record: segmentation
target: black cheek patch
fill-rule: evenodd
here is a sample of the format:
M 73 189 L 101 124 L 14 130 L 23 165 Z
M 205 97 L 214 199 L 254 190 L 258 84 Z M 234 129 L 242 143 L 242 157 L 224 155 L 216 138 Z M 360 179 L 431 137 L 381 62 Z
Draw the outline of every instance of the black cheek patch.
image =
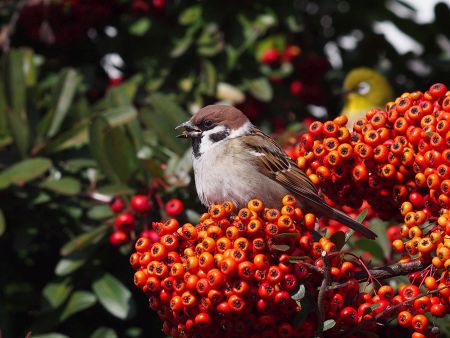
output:
M 230 134 L 228 129 L 214 134 L 211 134 L 209 137 L 212 142 L 216 142 L 220 141 L 224 139 Z
M 200 153 L 200 148 L 201 138 L 193 138 L 192 141 L 193 154 L 195 158 L 199 158 L 201 154 Z

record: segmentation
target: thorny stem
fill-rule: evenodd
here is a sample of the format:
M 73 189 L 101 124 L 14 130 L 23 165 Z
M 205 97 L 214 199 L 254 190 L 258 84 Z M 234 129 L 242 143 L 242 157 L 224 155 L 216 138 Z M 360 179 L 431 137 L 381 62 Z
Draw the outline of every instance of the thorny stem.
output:
M 318 297 L 317 308 L 318 320 L 318 324 L 316 332 L 316 338 L 323 338 L 323 333 L 325 317 L 324 301 L 325 295 L 327 291 L 327 288 L 330 282 L 330 268 L 329 259 L 327 255 L 326 251 L 322 251 L 323 273 L 323 278 L 322 283 L 319 290 Z
M 370 319 L 362 322 L 346 333 L 345 336 L 351 336 L 355 332 L 362 329 L 372 323 L 376 322 L 384 317 L 388 315 L 397 309 L 403 306 L 406 306 L 418 299 L 424 296 L 432 295 L 438 293 L 443 290 L 450 287 L 450 284 L 441 288 L 429 291 L 422 293 L 417 296 L 405 301 L 392 306 L 389 306 L 384 310 Z

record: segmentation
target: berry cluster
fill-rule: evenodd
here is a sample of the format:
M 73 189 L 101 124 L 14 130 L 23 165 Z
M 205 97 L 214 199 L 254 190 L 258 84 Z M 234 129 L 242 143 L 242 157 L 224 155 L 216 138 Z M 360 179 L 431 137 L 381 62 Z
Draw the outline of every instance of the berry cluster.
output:
M 158 207 L 153 205 L 150 198 L 145 195 L 137 194 L 132 197 L 128 206 L 122 198 L 118 197 L 114 198 L 110 205 L 111 210 L 116 214 L 113 223 L 114 230 L 110 237 L 109 241 L 112 246 L 119 246 L 130 242 L 130 238 L 134 242 L 136 231 L 139 231 L 139 237 L 144 237 L 149 239 L 152 243 L 158 241 L 160 238 L 156 232 L 147 226 L 153 217 L 151 213 L 157 211 Z M 181 200 L 176 198 L 172 198 L 165 203 L 164 208 L 166 214 L 171 217 L 179 216 L 184 210 L 184 206 Z
M 346 126 L 347 120 L 345 115 L 324 123 L 316 121 L 310 125 L 308 133 L 301 136 L 300 145 L 295 149 L 291 149 L 290 154 L 296 159 L 299 166 L 304 169 L 312 181 L 320 186 L 325 195 L 337 203 L 343 203 L 358 209 L 365 198 L 375 211 L 383 213 L 382 218 L 397 216 L 400 205 L 402 212 L 413 209 L 418 212 L 416 222 L 421 223 L 432 215 L 436 215 L 440 208 L 450 208 L 450 149 L 450 124 L 449 120 L 450 108 L 450 96 L 445 85 L 439 83 L 433 85 L 424 93 L 420 92 L 406 93 L 393 102 L 388 103 L 385 110 L 379 109 L 372 109 L 367 112 L 365 117 L 356 121 L 351 132 Z
M 283 197 L 283 209 L 265 209 L 261 201 L 256 199 L 248 201 L 248 207 L 239 210 L 234 217 L 232 203 L 212 206 L 208 213 L 204 214 L 197 225 L 187 223 L 181 226 L 175 218 L 165 223 L 154 222 L 153 228 L 162 238 L 153 244 L 146 238 L 139 238 L 135 246 L 136 251 L 130 258 L 130 262 L 135 271 L 134 282 L 149 298 L 150 306 L 164 320 L 163 329 L 165 334 L 175 337 L 311 337 L 318 326 L 317 304 L 308 304 L 319 297 L 324 318 L 335 322 L 334 327 L 326 333 L 331 336 L 337 335 L 364 321 L 370 322 L 377 314 L 383 314 L 395 294 L 391 287 L 383 286 L 372 296 L 359 290 L 359 285 L 354 273 L 361 273 L 365 267 L 362 260 L 346 261 L 335 243 L 327 237 L 320 237 L 314 242 L 313 231 L 316 221 L 315 214 L 305 213 L 296 206 L 295 198 L 290 195 Z M 339 287 L 325 290 L 321 297 L 318 287 L 324 278 L 325 270 L 329 273 L 329 283 L 338 283 Z M 296 327 L 293 323 L 293 317 L 303 316 L 302 322 Z M 381 305 L 374 308 L 375 302 Z
M 309 273 L 305 266 L 296 267 L 288 262 L 288 255 L 279 253 L 280 245 L 289 243 L 288 252 L 299 255 L 314 252 L 310 235 L 301 235 L 305 230 L 314 226 L 315 218 L 313 214 L 303 215 L 301 209 L 295 207 L 296 200 L 291 196 L 286 196 L 283 200 L 284 207 L 280 210 L 266 209 L 260 200 L 251 200 L 246 208 L 239 210 L 236 216 L 231 216 L 234 208 L 231 202 L 212 206 L 196 226 L 187 223 L 182 226 L 174 219 L 164 223 L 154 223 L 153 228 L 162 238 L 152 245 L 147 238 L 140 238 L 136 243 L 136 251 L 130 258 L 131 265 L 137 270 L 133 281 L 150 297 L 150 305 L 164 321 L 163 332 L 174 337 L 247 336 L 260 337 L 264 335 L 287 337 L 293 336 L 296 331 L 292 325 L 290 317 L 299 307 L 291 297 L 291 293 L 297 289 L 298 283 Z M 307 321 L 300 330 L 314 330 L 313 321 Z M 285 233 L 294 236 L 284 238 Z

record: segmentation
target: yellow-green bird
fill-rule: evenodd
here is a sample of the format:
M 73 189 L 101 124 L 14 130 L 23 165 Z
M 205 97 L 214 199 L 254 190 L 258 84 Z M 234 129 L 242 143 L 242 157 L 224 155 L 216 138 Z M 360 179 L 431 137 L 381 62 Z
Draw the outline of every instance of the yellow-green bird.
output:
M 392 100 L 394 94 L 391 86 L 387 79 L 384 76 L 372 69 L 364 67 L 354 69 L 347 74 L 343 84 L 343 90 L 345 94 L 345 101 L 344 106 L 341 112 L 341 115 L 346 115 L 348 118 L 347 128 L 352 129 L 355 121 L 361 117 L 365 117 L 365 113 L 372 108 L 383 108 L 388 101 Z

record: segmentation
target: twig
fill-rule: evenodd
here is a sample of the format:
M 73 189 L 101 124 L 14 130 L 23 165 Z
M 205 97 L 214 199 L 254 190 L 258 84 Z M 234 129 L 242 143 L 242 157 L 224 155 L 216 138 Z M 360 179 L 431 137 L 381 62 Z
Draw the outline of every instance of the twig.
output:
M 365 321 L 363 321 L 345 334 L 345 336 L 351 336 L 355 332 L 362 329 L 372 323 L 376 322 L 381 319 L 385 316 L 393 312 L 398 308 L 409 305 L 412 302 L 419 298 L 437 293 L 445 289 L 450 287 L 450 284 L 441 288 L 425 292 L 426 293 L 421 294 L 403 302 L 397 304 L 393 306 L 389 306 L 384 310 L 378 314 L 371 318 Z
M 397 263 L 377 268 L 371 269 L 369 271 L 373 278 L 381 280 L 390 278 L 402 275 L 406 275 L 410 273 L 415 272 L 422 270 L 427 267 L 427 263 L 422 261 L 418 259 L 415 259 L 408 262 Z M 369 277 L 366 271 L 361 271 L 356 273 L 355 274 L 355 278 L 359 281 L 363 281 Z
M 8 23 L 3 27 L 2 28 L 0 35 L 0 45 L 2 45 L 2 49 L 4 53 L 8 52 L 10 48 L 10 37 L 14 30 L 18 20 L 20 16 L 21 11 L 28 1 L 29 0 L 21 0 L 17 2 L 16 7 Z
M 330 268 L 329 259 L 327 255 L 326 251 L 322 251 L 323 273 L 323 279 L 319 291 L 318 295 L 317 308 L 318 320 L 318 324 L 316 332 L 316 338 L 323 338 L 323 333 L 325 317 L 324 300 L 330 280 Z

